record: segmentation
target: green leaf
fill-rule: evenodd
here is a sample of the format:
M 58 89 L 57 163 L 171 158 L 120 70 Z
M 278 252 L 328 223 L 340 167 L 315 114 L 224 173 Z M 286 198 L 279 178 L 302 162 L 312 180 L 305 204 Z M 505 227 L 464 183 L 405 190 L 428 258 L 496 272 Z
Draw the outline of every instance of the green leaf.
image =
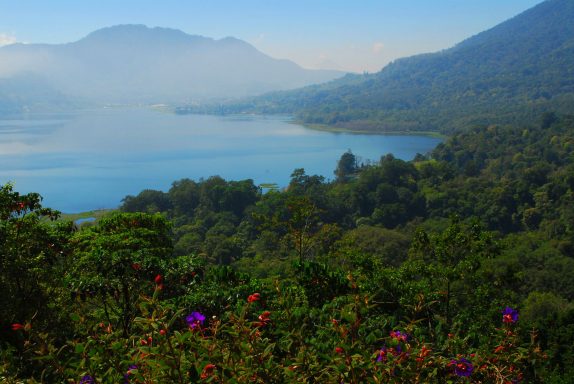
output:
M 75 353 L 80 354 L 84 352 L 85 348 L 83 344 L 81 343 L 80 343 L 75 346 Z

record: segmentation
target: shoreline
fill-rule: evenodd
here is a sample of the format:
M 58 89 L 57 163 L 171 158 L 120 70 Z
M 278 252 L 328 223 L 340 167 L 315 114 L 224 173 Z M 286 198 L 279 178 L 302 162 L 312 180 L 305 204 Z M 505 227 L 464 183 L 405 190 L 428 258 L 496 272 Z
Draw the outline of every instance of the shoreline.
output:
M 424 136 L 446 140 L 449 136 L 433 131 L 400 131 L 402 130 L 379 132 L 368 130 L 355 130 L 322 124 L 309 124 L 294 120 L 290 122 L 313 130 L 334 133 L 342 133 L 353 134 L 368 135 L 391 136 Z
M 244 113 L 220 114 L 202 113 L 188 113 L 192 114 L 222 117 L 227 116 L 241 116 L 243 117 L 248 116 L 264 118 L 267 117 L 274 117 L 282 119 L 291 124 L 298 125 L 313 130 L 334 133 L 342 133 L 366 135 L 393 136 L 422 136 L 436 138 L 444 140 L 448 138 L 449 136 L 436 131 L 406 131 L 402 130 L 390 131 L 380 131 L 364 130 L 358 129 L 356 130 L 324 124 L 312 124 L 297 120 L 294 116 L 287 114 L 268 114 L 252 113 L 248 114 Z M 175 113 L 172 109 L 171 113 Z M 158 109 L 150 108 L 154 110 Z

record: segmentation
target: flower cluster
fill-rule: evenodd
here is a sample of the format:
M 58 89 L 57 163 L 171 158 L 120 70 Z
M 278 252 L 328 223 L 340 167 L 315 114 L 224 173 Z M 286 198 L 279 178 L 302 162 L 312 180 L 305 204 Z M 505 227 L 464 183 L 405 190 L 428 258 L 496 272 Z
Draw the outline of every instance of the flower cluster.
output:
M 391 331 L 390 334 L 391 338 L 395 339 L 398 341 L 407 342 L 409 339 L 409 335 L 400 331 Z
M 454 373 L 458 376 L 465 377 L 469 377 L 472 373 L 474 369 L 474 368 L 471 362 L 465 358 L 461 358 L 457 360 L 452 359 L 448 366 L 455 368 L 454 369 Z
M 193 311 L 192 313 L 186 316 L 186 322 L 190 329 L 194 330 L 196 329 L 200 329 L 204 322 L 206 318 L 204 315 L 199 312 Z
M 420 352 L 419 356 L 416 359 L 417 362 L 422 363 L 425 359 L 431 352 L 432 350 L 423 345 Z
M 377 357 L 376 361 L 379 362 L 385 362 L 387 361 L 387 357 L 390 353 L 391 356 L 398 357 L 400 356 L 399 363 L 409 354 L 402 354 L 404 353 L 403 348 L 400 344 L 395 347 L 391 347 L 387 348 L 387 346 L 383 346 L 377 353 Z
M 479 353 L 474 353 L 445 357 L 430 344 L 417 339 L 403 330 L 392 329 L 385 338 L 382 347 L 371 356 L 369 364 L 374 371 L 380 373 L 383 381 L 389 378 L 398 382 L 409 382 L 416 375 L 423 382 L 435 382 L 438 376 L 449 375 L 451 380 L 469 381 L 478 380 L 492 380 L 496 374 L 509 384 L 519 384 L 524 378 L 521 366 L 515 361 L 509 362 L 501 352 L 511 352 L 513 346 L 508 342 L 501 343 L 494 351 L 495 357 L 483 356 Z M 151 349 L 144 354 L 141 348 L 161 347 L 161 343 L 175 341 L 163 326 L 158 332 L 158 336 L 152 339 L 150 333 L 142 333 L 137 347 L 141 353 L 136 361 L 137 365 L 131 365 L 123 372 L 124 384 L 137 382 L 145 376 L 153 374 L 155 368 L 150 368 L 144 359 L 152 353 Z M 217 360 L 217 355 L 201 355 L 209 358 L 196 363 L 199 380 L 213 382 L 225 379 L 228 372 L 224 362 Z M 257 305 L 257 312 L 253 311 L 252 316 L 256 318 L 251 324 L 252 330 L 245 332 L 249 337 L 250 348 L 256 351 L 260 344 L 264 347 L 267 340 L 260 338 L 264 328 L 270 326 L 272 312 Z M 212 332 L 204 332 L 205 315 L 197 311 L 192 311 L 185 318 L 185 322 L 191 331 L 200 331 L 187 334 L 193 340 L 208 344 L 212 339 Z M 354 347 L 347 345 L 344 337 L 332 346 L 333 362 L 340 365 L 349 363 L 355 354 Z M 518 312 L 507 306 L 502 312 L 504 323 L 514 323 L 518 321 Z M 336 332 L 347 329 L 342 320 L 331 318 L 330 323 Z M 84 372 L 78 384 L 96 384 L 96 379 L 91 375 Z M 302 371 L 302 367 L 291 362 L 286 368 L 294 375 L 296 370 Z M 253 293 L 246 298 L 249 303 L 261 300 L 260 293 Z M 506 326 L 500 333 L 507 338 L 514 333 Z M 268 358 L 262 350 L 258 352 L 258 361 L 262 363 Z M 24 325 L 16 323 L 14 329 L 19 330 L 24 329 Z M 244 304 L 246 309 L 254 309 L 253 304 Z M 252 380 L 256 381 L 258 373 L 253 373 Z M 282 317 L 278 314 L 277 321 Z M 341 334 L 346 336 L 346 331 Z
M 387 350 L 386 346 L 384 346 L 379 350 L 378 355 L 376 361 L 378 362 L 382 362 L 387 360 Z
M 506 307 L 502 312 L 503 316 L 503 322 L 508 324 L 512 324 L 517 322 L 518 320 L 518 311 L 510 307 Z

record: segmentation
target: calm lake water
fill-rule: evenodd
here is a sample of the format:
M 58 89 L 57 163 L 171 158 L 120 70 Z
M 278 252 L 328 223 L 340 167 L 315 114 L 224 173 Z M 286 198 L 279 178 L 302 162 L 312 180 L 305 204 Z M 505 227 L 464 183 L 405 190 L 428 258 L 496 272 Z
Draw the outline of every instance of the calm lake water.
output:
M 13 182 L 20 193 L 39 192 L 44 198 L 44 205 L 67 213 L 117 207 L 126 195 L 134 195 L 145 189 L 168 190 L 172 182 L 184 178 L 196 179 L 217 175 L 229 180 L 253 179 L 257 183 L 276 183 L 281 186 L 287 185 L 294 168 L 304 168 L 308 174 L 319 174 L 331 180 L 338 160 L 343 153 L 349 149 L 363 160 L 377 160 L 386 153 L 392 153 L 398 158 L 409 160 L 417 153 L 426 153 L 439 143 L 440 139 L 430 137 L 367 135 L 320 132 L 289 123 L 288 118 L 270 117 L 225 117 L 169 114 L 146 109 L 104 109 L 70 114 L 31 115 L 15 120 L 0 120 L 0 183 Z

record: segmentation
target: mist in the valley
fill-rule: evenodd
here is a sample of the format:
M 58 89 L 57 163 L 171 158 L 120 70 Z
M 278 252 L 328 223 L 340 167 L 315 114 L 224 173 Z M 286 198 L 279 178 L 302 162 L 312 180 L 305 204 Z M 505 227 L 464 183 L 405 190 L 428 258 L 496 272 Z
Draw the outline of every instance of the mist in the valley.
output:
M 140 25 L 126 25 L 101 29 L 76 42 L 58 45 L 36 44 L 15 44 L 0 48 L 0 98 L 15 104 L 34 106 L 34 102 L 71 103 L 125 104 L 146 103 L 190 103 L 223 98 L 227 99 L 255 95 L 276 90 L 290 89 L 330 80 L 342 76 L 341 72 L 303 69 L 291 61 L 274 59 L 260 52 L 247 43 L 231 37 L 218 40 L 199 36 L 191 36 L 177 30 L 162 28 L 150 28 Z

